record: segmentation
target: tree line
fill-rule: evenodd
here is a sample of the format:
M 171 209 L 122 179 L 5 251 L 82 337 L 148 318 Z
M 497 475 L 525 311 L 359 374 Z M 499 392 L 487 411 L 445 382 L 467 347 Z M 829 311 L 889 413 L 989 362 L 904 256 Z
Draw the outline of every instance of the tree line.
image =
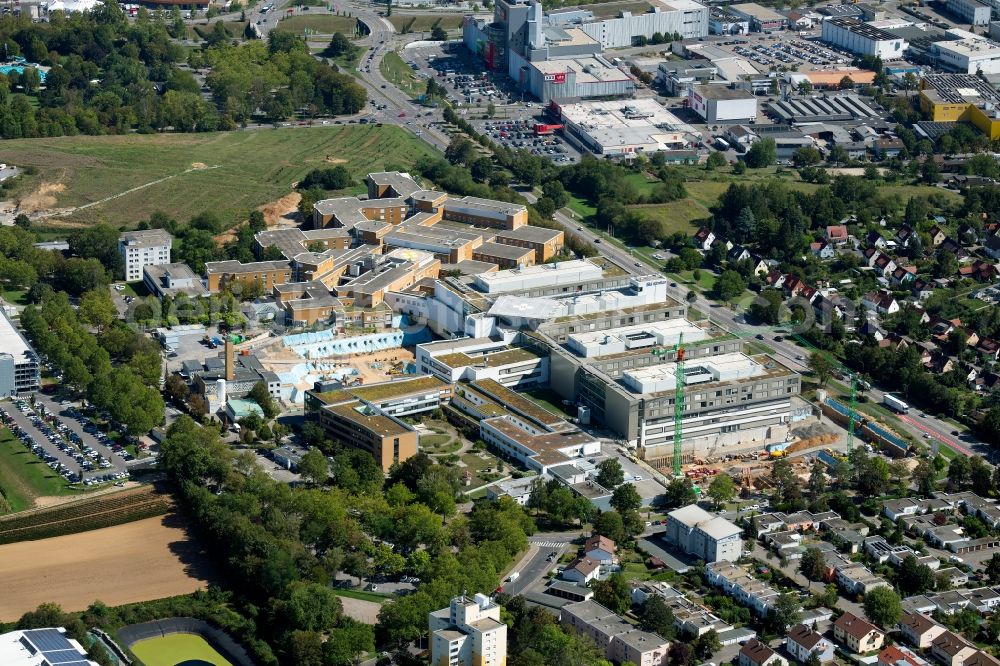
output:
M 49 67 L 43 84 L 36 69 L 0 77 L 0 138 L 22 138 L 163 131 L 169 129 L 187 132 L 232 129 L 256 116 L 278 121 L 298 112 L 308 115 L 355 113 L 365 105 L 366 93 L 351 77 L 312 57 L 303 41 L 286 33 L 273 33 L 269 43 L 252 42 L 237 46 L 227 40 L 212 40 L 188 57 L 190 68 L 212 68 L 206 79 L 214 98 L 205 100 L 199 82 L 184 65 L 185 50 L 173 40 L 165 17 L 140 9 L 134 21 L 129 21 L 117 1 L 109 0 L 89 12 L 66 15 L 55 11 L 48 22 L 33 23 L 29 18 L 6 15 L 0 19 L 0 38 L 8 55 L 23 55 L 27 60 Z

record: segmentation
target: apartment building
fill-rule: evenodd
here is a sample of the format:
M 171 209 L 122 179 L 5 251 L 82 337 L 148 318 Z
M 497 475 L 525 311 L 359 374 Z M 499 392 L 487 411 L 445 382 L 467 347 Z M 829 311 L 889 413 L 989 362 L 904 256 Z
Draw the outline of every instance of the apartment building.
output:
M 416 454 L 418 447 L 418 432 L 399 418 L 435 410 L 451 397 L 451 386 L 431 376 L 419 376 L 413 378 L 327 391 L 307 390 L 305 402 L 307 410 L 318 418 L 319 423 L 331 438 L 347 445 L 369 452 L 384 471 L 388 471 L 393 464 L 404 461 Z
M 608 659 L 616 663 L 631 663 L 637 666 L 660 666 L 666 663 L 669 645 L 666 640 L 655 634 L 639 630 L 612 611 L 592 600 L 564 605 L 560 612 L 560 623 L 592 639 Z
M 934 640 L 948 630 L 945 627 L 929 617 L 920 613 L 904 613 L 898 624 L 901 634 L 908 643 L 921 650 L 929 649 Z
M 667 523 L 664 538 L 670 544 L 708 563 L 724 560 L 732 562 L 740 557 L 742 550 L 742 529 L 724 518 L 710 514 L 695 504 L 673 510 L 667 514 Z
M 118 243 L 118 250 L 123 259 L 125 279 L 128 283 L 143 280 L 143 267 L 150 265 L 160 265 L 170 263 L 170 254 L 172 243 L 172 236 L 164 230 L 160 229 L 145 230 L 124 232 L 120 235 Z
M 470 196 L 458 198 L 449 198 L 441 205 L 444 219 L 467 223 L 476 226 L 512 230 L 526 225 L 528 217 L 527 209 L 524 205 L 486 199 Z
M 253 262 L 249 263 L 242 263 L 236 260 L 205 262 L 206 285 L 210 293 L 217 293 L 238 283 L 259 285 L 265 293 L 270 292 L 274 286 L 292 281 L 293 277 L 292 264 L 286 260 Z
M 428 626 L 430 637 L 431 664 L 435 666 L 507 666 L 507 627 L 501 620 L 501 607 L 485 595 L 478 593 L 471 598 L 464 595 L 451 599 L 449 607 L 430 612 L 428 616 Z
M 709 583 L 717 587 L 740 603 L 751 608 L 759 617 L 766 617 L 779 597 L 779 593 L 767 583 L 751 576 L 741 568 L 729 561 L 722 560 L 708 564 L 705 568 L 705 576 Z
M 846 612 L 834 622 L 834 631 L 835 639 L 845 645 L 853 652 L 859 654 L 864 654 L 881 648 L 884 642 L 885 634 L 875 626 L 849 612 Z

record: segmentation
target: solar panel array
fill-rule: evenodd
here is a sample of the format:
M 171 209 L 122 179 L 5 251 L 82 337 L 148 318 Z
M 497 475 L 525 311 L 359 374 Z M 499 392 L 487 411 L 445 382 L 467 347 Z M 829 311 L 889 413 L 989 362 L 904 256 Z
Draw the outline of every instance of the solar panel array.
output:
M 41 654 L 49 666 L 90 666 L 91 662 L 81 655 L 78 649 L 72 645 L 63 633 L 55 629 L 34 629 L 23 631 L 24 639 L 28 641 L 35 650 Z

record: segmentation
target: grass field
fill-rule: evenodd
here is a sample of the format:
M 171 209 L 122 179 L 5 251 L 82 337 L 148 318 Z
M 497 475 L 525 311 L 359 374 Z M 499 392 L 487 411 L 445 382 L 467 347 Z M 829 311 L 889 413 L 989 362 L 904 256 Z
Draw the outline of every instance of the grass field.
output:
M 412 97 L 416 97 L 426 91 L 426 82 L 417 75 L 395 51 L 385 54 L 380 64 L 380 70 L 384 77 L 401 90 Z
M 302 34 L 307 29 L 316 34 L 332 35 L 334 33 L 339 32 L 349 37 L 354 35 L 358 19 L 352 17 L 323 14 L 300 14 L 280 20 L 275 30 Z
M 635 210 L 650 219 L 661 221 L 665 235 L 677 232 L 692 233 L 698 228 L 693 222 L 710 216 L 708 209 L 695 200 L 689 198 L 663 204 L 629 206 L 631 210 Z
M 409 170 L 416 159 L 432 152 L 428 145 L 397 127 L 349 126 L 321 126 L 200 134 L 169 134 L 90 137 L 86 136 L 6 141 L 0 147 L 0 161 L 38 168 L 38 175 L 26 178 L 18 197 L 38 190 L 42 185 L 61 184 L 65 189 L 52 195 L 47 207 L 74 207 L 104 199 L 166 177 L 172 178 L 73 213 L 34 225 L 39 228 L 103 220 L 114 226 L 132 226 L 161 209 L 183 222 L 204 211 L 214 210 L 230 224 L 245 218 L 254 208 L 288 194 L 293 184 L 312 169 L 342 163 L 360 180 L 368 171 Z
M 397 31 L 405 33 L 428 32 L 438 25 L 445 30 L 453 30 L 460 27 L 463 19 L 462 15 L 456 14 L 424 14 L 413 16 L 395 14 L 388 18 Z
M 174 666 L 190 660 L 198 660 L 198 663 L 212 664 L 214 666 L 231 666 L 231 662 L 222 657 L 203 637 L 196 634 L 182 633 L 177 633 L 165 636 L 139 641 L 132 645 L 130 649 L 146 666 Z
M 82 493 L 81 491 L 71 489 L 65 479 L 54 472 L 5 428 L 0 433 L 0 488 L 10 507 L 12 512 L 18 512 L 31 507 L 38 496 L 55 496 Z

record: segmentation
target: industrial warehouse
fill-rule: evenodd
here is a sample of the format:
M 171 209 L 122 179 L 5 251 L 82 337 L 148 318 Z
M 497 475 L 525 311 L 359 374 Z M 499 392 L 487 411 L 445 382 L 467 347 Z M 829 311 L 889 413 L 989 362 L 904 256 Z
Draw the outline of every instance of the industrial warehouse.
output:
M 628 101 L 604 101 L 584 102 L 553 106 L 558 112 L 567 134 L 593 153 L 601 155 L 625 155 L 669 150 L 676 151 L 689 147 L 698 137 L 693 127 L 683 122 L 653 99 L 642 98 Z

